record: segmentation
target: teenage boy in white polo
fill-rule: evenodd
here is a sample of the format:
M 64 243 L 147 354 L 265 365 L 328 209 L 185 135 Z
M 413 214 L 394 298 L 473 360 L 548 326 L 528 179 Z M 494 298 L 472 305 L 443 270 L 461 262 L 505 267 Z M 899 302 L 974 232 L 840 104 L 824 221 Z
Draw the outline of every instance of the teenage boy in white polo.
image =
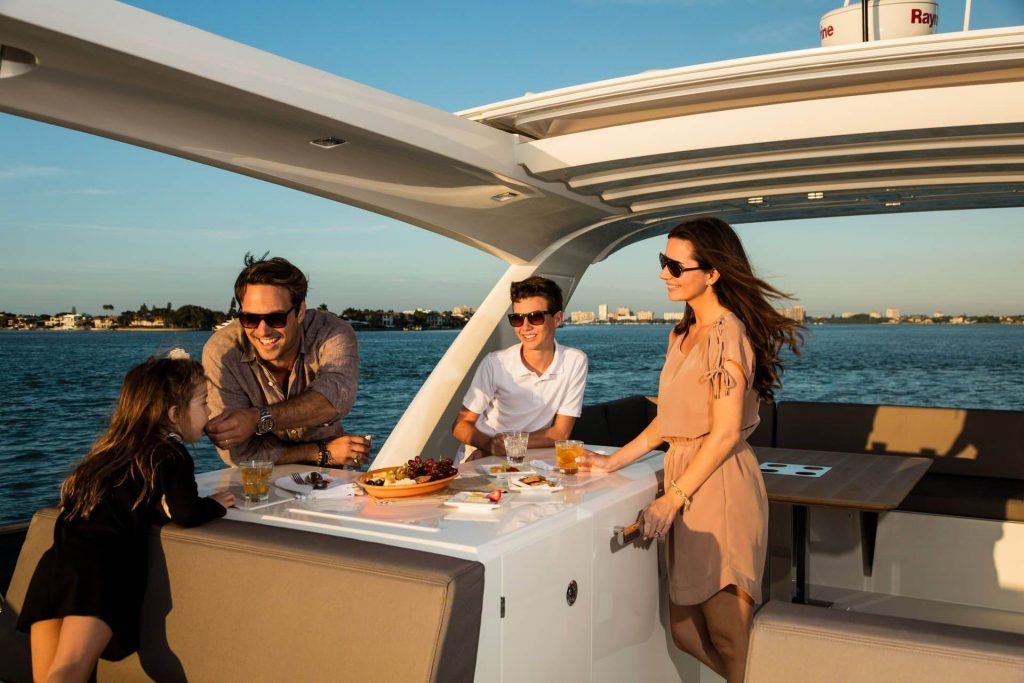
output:
M 487 355 L 478 367 L 452 430 L 453 435 L 464 444 L 459 453 L 459 460 L 474 459 L 488 455 L 504 456 L 505 451 L 501 433 L 507 431 L 529 431 L 528 448 L 551 447 L 556 440 L 568 438 L 581 411 L 588 367 L 586 354 L 580 350 L 556 344 L 555 333 L 564 317 L 562 292 L 556 283 L 546 278 L 535 276 L 511 284 L 512 313 L 508 317 L 521 343 Z

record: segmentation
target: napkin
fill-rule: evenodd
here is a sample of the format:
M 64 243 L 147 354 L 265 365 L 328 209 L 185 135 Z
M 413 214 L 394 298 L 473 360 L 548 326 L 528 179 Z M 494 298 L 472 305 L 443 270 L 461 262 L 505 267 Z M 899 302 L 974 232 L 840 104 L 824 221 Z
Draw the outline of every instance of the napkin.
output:
M 556 468 L 553 464 L 537 459 L 533 460 L 528 463 L 533 467 L 538 470 L 548 471 L 552 471 Z
M 327 489 L 315 490 L 310 484 L 298 484 L 288 475 L 275 480 L 275 485 L 281 488 L 306 497 L 321 499 L 326 498 L 342 498 L 363 495 L 363 490 L 354 483 L 346 483 L 339 478 L 326 475 L 331 481 Z M 304 477 L 309 473 L 301 473 Z

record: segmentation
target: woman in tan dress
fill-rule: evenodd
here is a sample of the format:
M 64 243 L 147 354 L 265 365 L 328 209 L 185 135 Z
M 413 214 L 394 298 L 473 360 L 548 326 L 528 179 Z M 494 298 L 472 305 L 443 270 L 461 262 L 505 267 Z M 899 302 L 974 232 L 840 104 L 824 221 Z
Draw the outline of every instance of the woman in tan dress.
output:
M 675 644 L 733 683 L 743 680 L 748 635 L 755 605 L 761 602 L 761 578 L 766 554 L 768 501 L 757 461 L 746 439 L 757 425 L 759 400 L 771 400 L 782 369 L 777 355 L 785 342 L 796 352 L 802 328 L 776 312 L 768 300 L 787 297 L 754 275 L 740 241 L 728 224 L 715 218 L 697 218 L 671 230 L 665 253 L 659 255 L 669 300 L 687 302 L 684 318 L 672 331 L 660 380 L 657 417 L 637 438 L 607 458 L 589 452 L 580 461 L 584 468 L 615 470 L 631 463 L 664 441 L 670 445 L 665 458 L 665 493 L 643 510 L 644 537 L 667 539 L 671 628 Z

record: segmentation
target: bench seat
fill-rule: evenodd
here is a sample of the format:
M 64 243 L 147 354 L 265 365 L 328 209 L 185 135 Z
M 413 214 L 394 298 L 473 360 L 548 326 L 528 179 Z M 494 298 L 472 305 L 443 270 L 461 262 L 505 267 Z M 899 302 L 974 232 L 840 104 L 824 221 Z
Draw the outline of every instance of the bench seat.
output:
M 770 600 L 756 615 L 750 637 L 745 683 L 862 683 L 939 683 L 950 682 L 1019 683 L 1024 677 L 1024 635 L 896 617 L 875 615 Z
M 581 440 L 588 444 L 621 447 L 637 436 L 657 415 L 657 398 L 640 395 L 635 395 L 626 398 L 584 406 L 581 415 L 575 423 L 571 438 Z M 761 402 L 760 411 L 760 423 L 748 439 L 749 443 L 754 446 L 772 446 L 775 414 L 774 404 Z
M 100 661 L 98 681 L 226 681 L 335 680 L 472 681 L 475 670 L 485 571 L 478 562 L 369 542 L 231 520 L 218 520 L 190 530 L 171 525 L 153 531 L 150 548 L 149 579 L 143 608 L 140 652 L 118 663 Z M 7 596 L 8 608 L 0 612 L 0 679 L 16 683 L 31 679 L 28 638 L 13 628 L 35 565 L 51 543 L 57 509 L 49 508 L 35 514 Z

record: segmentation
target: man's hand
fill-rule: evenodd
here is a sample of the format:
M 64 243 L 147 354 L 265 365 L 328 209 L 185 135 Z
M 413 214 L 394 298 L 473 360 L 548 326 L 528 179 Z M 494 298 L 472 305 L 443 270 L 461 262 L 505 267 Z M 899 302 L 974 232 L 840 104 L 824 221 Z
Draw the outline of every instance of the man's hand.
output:
M 506 457 L 506 452 L 503 435 L 499 433 L 490 438 L 488 449 L 491 455 L 502 457 Z
M 370 442 L 362 436 L 354 435 L 345 435 L 326 442 L 330 455 L 328 465 L 359 466 L 368 461 L 370 456 Z
M 227 410 L 209 421 L 205 428 L 205 432 L 215 445 L 223 449 L 235 448 L 249 440 L 255 434 L 259 416 L 259 408 L 252 407 Z

